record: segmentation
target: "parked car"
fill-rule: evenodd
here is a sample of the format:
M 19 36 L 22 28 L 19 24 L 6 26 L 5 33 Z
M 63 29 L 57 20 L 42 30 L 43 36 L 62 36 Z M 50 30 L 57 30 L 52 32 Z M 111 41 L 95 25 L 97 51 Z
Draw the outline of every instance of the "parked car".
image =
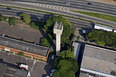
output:
M 28 70 L 28 65 L 26 64 L 21 63 L 17 65 L 19 66 L 18 67 L 23 70 Z
M 55 69 L 52 69 L 50 75 L 50 77 L 52 77 L 52 76 L 55 71 Z
M 55 56 L 56 55 L 52 55 L 51 59 L 54 60 Z
M 52 68 L 51 73 L 54 73 L 55 71 L 55 69 L 53 69 Z

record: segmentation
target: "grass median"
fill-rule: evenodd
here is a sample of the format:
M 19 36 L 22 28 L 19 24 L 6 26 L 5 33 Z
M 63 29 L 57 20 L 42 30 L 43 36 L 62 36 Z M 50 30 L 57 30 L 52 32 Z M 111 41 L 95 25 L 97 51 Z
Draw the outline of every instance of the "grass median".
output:
M 95 13 L 91 12 L 79 11 L 72 11 L 75 12 L 87 15 L 99 18 L 111 21 L 116 22 L 116 16 L 106 15 L 108 14 Z

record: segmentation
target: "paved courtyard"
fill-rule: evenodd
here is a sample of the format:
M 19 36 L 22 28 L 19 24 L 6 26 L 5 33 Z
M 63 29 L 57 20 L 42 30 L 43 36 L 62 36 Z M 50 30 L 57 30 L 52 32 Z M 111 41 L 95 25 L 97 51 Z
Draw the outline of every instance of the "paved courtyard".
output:
M 21 57 L 23 56 L 14 55 L 10 53 L 0 51 L 0 63 L 2 61 L 6 63 L 14 64 L 16 67 L 14 68 L 17 68 L 17 63 L 27 63 L 25 64 L 29 65 L 29 70 L 31 73 L 31 77 L 45 77 L 45 76 L 50 74 L 50 70 L 53 68 L 49 65 L 51 64 L 47 64 L 46 66 L 46 62 L 41 62 L 43 61 L 34 60 L 29 58 Z

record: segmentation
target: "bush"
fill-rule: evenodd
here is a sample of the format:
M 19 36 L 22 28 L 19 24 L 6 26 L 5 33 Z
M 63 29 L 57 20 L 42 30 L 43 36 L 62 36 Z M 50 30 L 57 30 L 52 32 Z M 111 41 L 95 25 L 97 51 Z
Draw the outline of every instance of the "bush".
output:
M 9 18 L 9 23 L 11 26 L 15 26 L 16 22 L 16 18 L 12 17 Z
M 1 13 L 0 16 L 1 19 L 3 17 Z
M 8 22 L 9 20 L 8 16 L 7 18 L 6 16 L 4 19 L 5 22 Z
M 42 38 L 41 41 L 41 43 L 39 43 L 43 46 L 50 47 L 50 44 L 46 38 Z
M 29 14 L 25 13 L 22 13 L 20 16 L 20 18 L 24 20 L 24 23 L 25 21 L 28 25 L 31 21 Z
M 24 53 L 22 52 L 18 52 L 18 55 L 23 56 L 24 56 Z
M 39 27 L 34 24 L 36 23 L 32 22 L 29 24 L 32 28 L 37 29 L 39 29 Z

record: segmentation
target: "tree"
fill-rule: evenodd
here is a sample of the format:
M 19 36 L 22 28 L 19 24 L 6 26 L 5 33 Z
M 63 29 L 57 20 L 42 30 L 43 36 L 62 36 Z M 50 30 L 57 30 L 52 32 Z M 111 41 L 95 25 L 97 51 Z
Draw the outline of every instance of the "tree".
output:
M 50 44 L 46 38 L 42 38 L 41 41 L 41 43 L 39 43 L 43 46 L 50 47 Z
M 25 13 L 22 13 L 20 16 L 20 18 L 24 20 L 28 25 L 31 21 L 29 14 Z
M 55 62 L 56 67 L 56 71 L 53 73 L 53 77 L 75 77 L 75 74 L 78 70 L 78 64 L 76 60 L 71 58 L 67 59 L 62 59 L 60 60 L 56 59 L 58 60 L 57 65 Z
M 0 16 L 1 19 L 3 17 L 1 13 Z
M 116 43 L 115 45 L 116 41 L 116 33 L 112 32 L 108 31 L 110 32 L 107 32 L 99 30 L 92 30 L 94 31 L 90 32 L 86 35 L 86 37 L 88 40 L 96 42 L 98 45 L 106 45 L 114 47 L 116 47 Z
M 39 29 L 39 27 L 34 24 L 36 23 L 32 22 L 29 24 L 32 28 L 37 29 Z
M 7 22 L 10 20 L 8 19 L 10 18 L 6 17 L 3 19 Z
M 62 51 L 59 55 L 60 57 L 65 58 L 70 58 L 68 57 L 73 58 L 74 58 L 74 53 L 73 52 L 68 50 L 66 50 Z
M 65 18 L 64 18 L 61 16 L 53 16 L 49 18 L 44 26 L 45 29 L 52 34 L 53 34 L 53 27 L 56 21 L 59 23 L 62 22 L 63 26 L 63 32 L 61 37 L 61 41 L 64 42 L 66 42 L 69 38 L 73 32 L 73 28 L 69 20 Z
M 23 56 L 24 56 L 24 53 L 22 52 L 18 52 L 18 55 Z
M 8 22 L 9 22 L 10 25 L 13 26 L 16 24 L 16 18 L 12 17 L 10 17 Z

